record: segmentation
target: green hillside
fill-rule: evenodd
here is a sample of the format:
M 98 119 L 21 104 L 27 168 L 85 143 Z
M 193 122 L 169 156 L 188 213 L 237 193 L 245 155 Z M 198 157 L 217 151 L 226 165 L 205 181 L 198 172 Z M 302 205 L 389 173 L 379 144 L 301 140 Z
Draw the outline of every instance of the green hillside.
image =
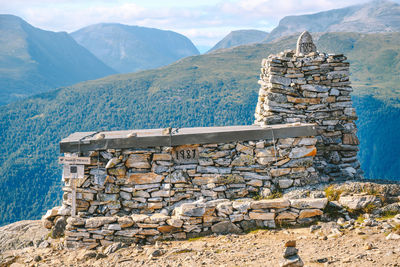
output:
M 20 18 L 12 15 L 4 15 L 0 14 L 0 105 L 8 103 L 24 97 L 43 92 L 56 87 L 70 85 L 82 81 L 99 78 L 116 72 L 107 66 L 82 46 L 78 45 L 66 32 L 57 32 L 45 31 L 32 26 Z
M 97 80 L 85 82 L 51 92 L 35 96 L 20 102 L 0 107 L 0 156 L 0 225 L 22 219 L 37 218 L 48 208 L 59 203 L 61 195 L 61 171 L 57 165 L 58 143 L 61 139 L 76 131 L 134 129 L 132 128 L 178 127 L 252 124 L 259 87 L 257 83 L 262 59 L 272 53 L 295 47 L 296 37 L 290 37 L 275 43 L 240 47 L 198 56 L 190 57 L 163 68 L 130 74 L 116 75 Z M 352 63 L 352 76 L 356 86 L 354 97 L 357 110 L 361 118 L 358 122 L 361 145 L 360 158 L 367 177 L 372 178 L 398 179 L 400 171 L 400 146 L 398 137 L 400 112 L 400 87 L 387 86 L 399 84 L 399 56 L 386 57 L 390 53 L 398 55 L 399 49 L 400 33 L 367 35 L 363 34 L 345 33 L 334 34 L 330 33 L 320 36 L 317 45 L 320 51 L 346 53 Z M 376 89 L 376 84 L 387 87 Z M 371 97 L 369 92 L 373 92 L 375 97 Z

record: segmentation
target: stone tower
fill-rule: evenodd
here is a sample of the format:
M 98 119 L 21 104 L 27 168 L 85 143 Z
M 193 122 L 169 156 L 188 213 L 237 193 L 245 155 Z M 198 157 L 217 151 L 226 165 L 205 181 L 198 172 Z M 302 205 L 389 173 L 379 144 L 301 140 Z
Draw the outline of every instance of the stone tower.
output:
M 267 59 L 263 59 L 259 84 L 261 85 L 255 115 L 255 124 L 262 126 L 278 124 L 302 122 L 309 123 L 316 123 L 318 130 L 317 156 L 315 160 L 315 167 L 319 173 L 322 181 L 341 179 L 352 179 L 362 177 L 362 171 L 357 156 L 359 142 L 356 134 L 357 130 L 355 122 L 357 116 L 350 95 L 352 89 L 349 78 L 349 63 L 343 54 L 329 54 L 318 52 L 309 32 L 303 32 L 298 39 L 296 51 L 288 51 L 282 52 L 277 55 L 270 55 Z

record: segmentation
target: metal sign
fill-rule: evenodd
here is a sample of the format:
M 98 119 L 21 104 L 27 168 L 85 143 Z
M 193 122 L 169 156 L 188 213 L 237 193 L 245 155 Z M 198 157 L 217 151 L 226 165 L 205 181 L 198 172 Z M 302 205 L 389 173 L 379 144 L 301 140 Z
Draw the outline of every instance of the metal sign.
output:
M 64 179 L 67 178 L 84 178 L 84 165 L 64 165 L 63 168 L 63 175 Z
M 197 146 L 189 145 L 181 145 L 183 146 L 178 146 L 173 148 L 172 155 L 173 158 L 176 163 L 184 164 L 191 163 L 197 163 L 198 161 L 199 155 L 198 148 Z
M 90 157 L 59 157 L 59 164 L 79 165 L 89 165 L 90 163 Z

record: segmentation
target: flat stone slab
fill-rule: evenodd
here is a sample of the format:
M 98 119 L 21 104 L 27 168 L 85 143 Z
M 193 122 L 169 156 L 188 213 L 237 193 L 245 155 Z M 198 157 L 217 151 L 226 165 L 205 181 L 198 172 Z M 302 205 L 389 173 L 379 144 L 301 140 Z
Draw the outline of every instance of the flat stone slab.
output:
M 297 123 L 292 124 L 270 125 L 267 127 L 262 127 L 257 125 L 239 126 L 209 127 L 179 128 L 172 131 L 179 131 L 173 134 L 171 138 L 165 129 L 130 130 L 118 131 L 86 132 L 77 132 L 72 134 L 60 142 L 60 153 L 70 152 L 71 153 L 80 151 L 82 152 L 111 149 L 138 148 L 145 148 L 159 146 L 176 146 L 190 144 L 205 144 L 227 142 L 243 141 L 284 138 L 307 136 L 315 136 L 317 133 L 315 124 Z
M 353 210 L 357 210 L 362 209 L 366 207 L 374 202 L 375 202 L 376 198 L 374 195 L 354 195 L 352 196 L 346 196 L 340 197 L 339 202 L 341 205 Z
M 304 198 L 302 199 L 291 199 L 290 202 L 291 207 L 297 208 L 300 209 L 324 209 L 326 206 L 328 202 L 328 199 L 326 198 Z

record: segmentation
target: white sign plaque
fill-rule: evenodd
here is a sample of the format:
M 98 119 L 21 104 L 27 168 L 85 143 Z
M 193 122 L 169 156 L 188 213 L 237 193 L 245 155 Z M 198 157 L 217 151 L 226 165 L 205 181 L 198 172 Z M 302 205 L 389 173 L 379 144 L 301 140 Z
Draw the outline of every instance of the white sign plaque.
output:
M 63 168 L 63 177 L 66 178 L 84 178 L 84 165 L 64 165 Z
M 90 157 L 59 157 L 59 164 L 79 165 L 89 165 L 90 163 Z

